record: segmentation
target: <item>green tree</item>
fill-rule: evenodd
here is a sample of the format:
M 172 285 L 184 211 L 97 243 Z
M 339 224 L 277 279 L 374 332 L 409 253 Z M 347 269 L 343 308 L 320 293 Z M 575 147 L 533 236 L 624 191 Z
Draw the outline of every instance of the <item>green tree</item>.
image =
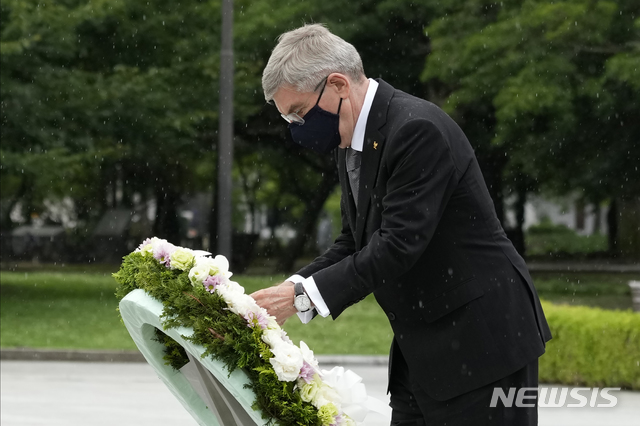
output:
M 442 88 L 444 107 L 459 121 L 478 146 L 479 157 L 492 156 L 497 181 L 509 177 L 492 191 L 516 191 L 521 204 L 529 191 L 540 189 L 562 195 L 578 191 L 589 201 L 637 199 L 640 189 L 640 175 L 637 164 L 640 157 L 640 124 L 637 119 L 640 113 L 640 4 L 629 0 L 602 1 L 568 0 L 551 3 L 539 0 L 497 2 L 471 0 L 451 2 L 445 13 L 427 28 L 433 50 L 427 61 L 423 76 L 425 80 Z
M 158 206 L 156 233 L 176 240 L 178 225 L 176 206 L 181 196 L 197 187 L 196 176 L 192 171 L 198 162 L 212 160 L 211 150 L 215 121 L 216 85 L 219 44 L 215 26 L 219 16 L 216 5 L 193 0 L 179 5 L 160 1 L 57 1 L 46 3 L 10 0 L 2 3 L 2 186 L 3 198 L 9 199 L 10 208 L 21 200 L 26 214 L 41 210 L 44 198 L 72 196 L 83 221 L 89 225 L 108 207 L 131 206 L 134 192 L 154 198 Z
M 26 214 L 43 210 L 45 198 L 72 196 L 80 219 L 89 227 L 107 207 L 132 206 L 135 193 L 156 201 L 159 208 L 154 233 L 175 240 L 178 232 L 177 206 L 181 199 L 196 191 L 211 190 L 215 185 L 215 153 L 217 133 L 220 3 L 192 0 L 179 3 L 153 1 L 59 0 L 44 4 L 33 1 L 8 0 L 2 4 L 0 31 L 2 38 L 2 197 L 6 205 L 21 203 Z M 241 183 L 249 212 L 268 208 L 279 223 L 288 222 L 297 232 L 297 237 L 281 252 L 280 267 L 289 271 L 309 240 L 322 206 L 337 182 L 333 159 L 308 152 L 287 141 L 286 125 L 274 108 L 265 105 L 261 88 L 261 74 L 278 35 L 305 22 L 325 22 L 331 30 L 353 43 L 361 53 L 368 77 L 381 77 L 401 89 L 437 102 L 446 99 L 451 90 L 449 82 L 434 77 L 420 82 L 424 59 L 432 47 L 424 29 L 434 20 L 454 10 L 435 1 L 415 2 L 407 0 L 364 1 L 346 4 L 338 1 L 240 0 L 235 2 L 235 86 L 236 182 Z M 498 164 L 499 178 L 506 162 L 503 148 L 492 145 L 493 123 L 481 109 L 470 108 L 461 119 L 477 147 L 482 164 Z M 501 179 L 488 179 L 492 188 L 498 188 Z M 473 27 L 458 26 L 471 34 Z

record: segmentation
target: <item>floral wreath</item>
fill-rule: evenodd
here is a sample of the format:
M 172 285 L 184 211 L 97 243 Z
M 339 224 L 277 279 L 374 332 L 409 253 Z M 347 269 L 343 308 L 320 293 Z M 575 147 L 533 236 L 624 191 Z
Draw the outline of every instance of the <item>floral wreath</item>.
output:
M 276 321 L 265 309 L 258 306 L 252 297 L 244 293 L 244 288 L 236 282 L 230 280 L 229 261 L 223 256 L 208 257 L 209 253 L 176 246 L 162 239 L 154 237 L 144 241 L 134 252 L 126 256 L 120 269 L 114 276 L 119 285 L 115 293 L 119 300 L 138 287 L 163 303 L 162 324 L 164 328 L 191 327 L 195 333 L 184 338 L 205 348 L 204 356 L 210 356 L 223 362 L 230 373 L 236 369 L 244 369 L 250 380 L 248 387 L 254 391 L 256 398 L 252 408 L 261 410 L 263 417 L 271 423 L 290 425 L 352 426 L 363 421 L 367 411 L 366 392 L 359 376 L 338 366 L 330 371 L 320 370 L 312 350 L 301 340 L 299 347 L 295 345 Z M 165 361 L 177 370 L 189 361 L 182 346 L 158 330 L 157 337 L 165 346 Z

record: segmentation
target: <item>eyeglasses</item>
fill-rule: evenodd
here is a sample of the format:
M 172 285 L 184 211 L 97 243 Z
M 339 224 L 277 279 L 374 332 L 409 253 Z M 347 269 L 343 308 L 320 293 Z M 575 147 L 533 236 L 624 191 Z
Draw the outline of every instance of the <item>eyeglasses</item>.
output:
M 301 108 L 294 112 L 287 114 L 281 114 L 285 121 L 291 124 L 292 123 L 299 125 L 303 125 L 305 122 L 305 120 L 297 114 L 303 109 Z M 322 89 L 319 95 L 315 105 L 318 104 L 322 95 L 327 82 L 328 76 L 327 76 L 314 88 L 313 92 L 317 91 L 320 86 L 323 85 Z

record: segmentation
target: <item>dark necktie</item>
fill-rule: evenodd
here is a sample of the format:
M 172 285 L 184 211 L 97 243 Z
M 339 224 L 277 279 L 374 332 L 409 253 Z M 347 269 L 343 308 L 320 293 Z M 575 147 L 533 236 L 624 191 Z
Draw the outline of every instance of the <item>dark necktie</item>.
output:
M 346 167 L 353 196 L 356 209 L 358 202 L 358 197 L 360 174 L 361 156 L 361 152 L 354 150 L 350 148 L 347 148 L 346 157 Z

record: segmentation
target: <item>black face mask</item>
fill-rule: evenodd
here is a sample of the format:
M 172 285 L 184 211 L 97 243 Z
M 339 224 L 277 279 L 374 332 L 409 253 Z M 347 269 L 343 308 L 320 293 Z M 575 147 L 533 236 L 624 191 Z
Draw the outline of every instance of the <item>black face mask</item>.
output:
M 339 103 L 338 112 L 334 114 L 320 108 L 318 104 L 324 90 L 324 87 L 314 107 L 307 112 L 304 117 L 304 124 L 289 123 L 289 127 L 293 140 L 304 147 L 311 149 L 323 154 L 327 154 L 340 145 L 341 141 L 339 130 L 339 113 L 343 99 L 341 98 Z

